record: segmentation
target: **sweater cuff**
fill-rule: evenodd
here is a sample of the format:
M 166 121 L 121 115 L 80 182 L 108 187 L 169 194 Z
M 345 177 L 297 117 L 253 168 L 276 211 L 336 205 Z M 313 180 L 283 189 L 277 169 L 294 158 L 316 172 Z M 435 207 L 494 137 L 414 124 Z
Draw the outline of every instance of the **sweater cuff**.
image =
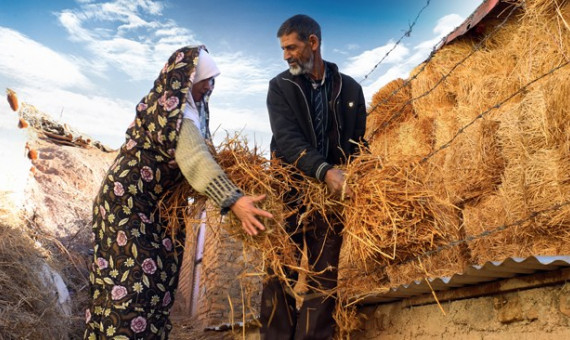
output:
M 330 164 L 326 162 L 324 162 L 317 168 L 315 176 L 318 180 L 323 181 L 327 171 L 334 167 Z
M 210 182 L 206 188 L 205 194 L 215 202 L 215 204 L 222 208 L 222 212 L 227 211 L 243 194 L 228 178 L 225 174 L 216 177 L 212 180 Z
M 220 205 L 221 209 L 221 215 L 224 215 L 228 213 L 232 205 L 236 203 L 238 199 L 244 196 L 245 195 L 239 190 L 235 192 L 227 199 Z

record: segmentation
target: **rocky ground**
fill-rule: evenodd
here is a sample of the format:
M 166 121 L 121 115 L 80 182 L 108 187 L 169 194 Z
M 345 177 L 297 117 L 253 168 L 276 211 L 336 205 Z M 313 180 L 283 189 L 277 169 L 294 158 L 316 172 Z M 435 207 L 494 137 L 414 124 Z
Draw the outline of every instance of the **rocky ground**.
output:
M 49 117 L 32 106 L 22 103 L 16 112 L 9 112 L 1 118 L 6 132 L 3 138 L 10 138 L 4 145 L 8 146 L 2 150 L 3 165 L 1 170 L 3 179 L 0 184 L 0 233 L 3 238 L 0 248 L 1 261 L 0 272 L 2 291 L 0 298 L 0 338 L 35 338 L 37 333 L 29 333 L 31 329 L 51 338 L 78 338 L 81 333 L 83 314 L 87 299 L 87 260 L 90 251 L 91 221 L 91 205 L 104 175 L 117 153 Z M 21 129 L 14 131 L 17 123 Z M 27 305 L 21 302 L 28 301 Z

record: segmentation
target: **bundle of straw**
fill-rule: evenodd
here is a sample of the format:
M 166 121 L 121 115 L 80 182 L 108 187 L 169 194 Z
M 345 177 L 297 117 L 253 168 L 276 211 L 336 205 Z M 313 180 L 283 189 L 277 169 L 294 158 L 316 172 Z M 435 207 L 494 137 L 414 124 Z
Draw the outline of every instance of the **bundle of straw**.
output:
M 423 168 L 414 163 L 402 166 L 395 164 L 384 164 L 374 154 L 362 154 L 347 166 L 347 172 L 354 195 L 353 203 L 345 206 L 345 242 L 350 243 L 351 249 L 350 257 L 360 259 L 374 259 L 381 264 L 387 264 L 393 261 L 405 261 L 416 256 L 424 251 L 453 240 L 459 234 L 455 228 L 456 216 L 451 205 L 439 200 L 423 183 Z
M 311 275 L 311 271 L 301 266 L 297 255 L 300 251 L 288 235 L 293 231 L 286 229 L 286 218 L 298 213 L 296 207 L 303 206 L 308 207 L 299 221 L 299 226 L 314 213 L 318 211 L 328 211 L 330 205 L 323 185 L 306 177 L 293 167 L 276 160 L 268 160 L 261 155 L 255 146 L 252 150 L 245 139 L 237 135 L 233 137 L 228 136 L 218 148 L 215 157 L 228 176 L 246 195 L 266 195 L 265 199 L 258 204 L 260 208 L 273 213 L 274 219 L 260 218 L 267 230 L 256 236 L 247 235 L 243 230 L 240 222 L 231 212 L 225 217 L 220 216 L 220 210 L 211 206 L 207 211 L 207 225 L 214 230 L 220 227 L 224 228 L 230 236 L 242 241 L 246 250 L 250 253 L 256 254 L 261 260 L 262 267 L 251 271 L 264 276 L 268 268 L 294 290 L 295 282 L 291 282 L 286 278 L 285 269 Z M 196 214 L 195 209 L 189 209 L 186 202 L 190 196 L 197 202 L 199 195 L 183 182 L 162 204 L 162 213 L 169 218 L 169 228 L 173 232 L 182 225 L 183 220 L 188 224 L 196 221 L 192 219 Z M 301 201 L 293 205 L 292 199 L 297 199 L 295 192 L 306 192 Z

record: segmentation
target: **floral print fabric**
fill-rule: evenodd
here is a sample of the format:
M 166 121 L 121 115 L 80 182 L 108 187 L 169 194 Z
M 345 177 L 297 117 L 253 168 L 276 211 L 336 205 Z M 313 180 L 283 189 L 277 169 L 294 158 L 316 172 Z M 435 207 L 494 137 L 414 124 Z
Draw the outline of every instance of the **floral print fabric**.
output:
M 174 160 L 174 153 L 182 120 L 183 107 L 194 77 L 194 71 L 200 49 L 205 47 L 184 47 L 174 53 L 163 68 L 152 89 L 136 107 L 136 118 L 126 132 L 126 139 L 114 163 L 107 172 L 93 206 L 93 222 L 94 252 L 93 261 L 90 266 L 90 285 L 91 303 L 86 312 L 86 326 L 85 339 L 166 339 L 170 330 L 169 313 L 174 300 L 182 257 L 183 230 L 173 237 L 166 234 L 166 222 L 158 213 L 158 203 L 170 189 L 184 179 Z

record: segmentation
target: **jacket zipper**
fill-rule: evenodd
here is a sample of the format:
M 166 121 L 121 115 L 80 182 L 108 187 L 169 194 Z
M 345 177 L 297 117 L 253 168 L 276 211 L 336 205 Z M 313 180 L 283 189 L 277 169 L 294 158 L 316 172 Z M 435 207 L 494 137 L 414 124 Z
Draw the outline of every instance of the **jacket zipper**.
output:
M 298 84 L 291 80 L 286 78 L 281 78 L 284 80 L 290 82 L 296 86 L 298 88 L 302 95 L 304 99 L 306 106 L 308 115 L 308 119 L 311 127 L 311 136 L 313 141 L 313 145 L 316 147 L 317 144 L 316 135 L 314 131 L 313 123 L 311 118 L 310 111 L 311 113 L 310 108 L 306 97 L 300 86 Z
M 341 138 L 340 131 L 340 124 L 337 117 L 337 103 L 338 97 L 339 97 L 342 90 L 342 77 L 340 77 L 340 84 L 338 93 L 337 93 L 334 101 L 333 110 L 333 115 L 335 120 L 337 124 L 336 125 L 338 137 L 337 146 L 341 151 L 342 153 L 342 147 L 340 143 Z

